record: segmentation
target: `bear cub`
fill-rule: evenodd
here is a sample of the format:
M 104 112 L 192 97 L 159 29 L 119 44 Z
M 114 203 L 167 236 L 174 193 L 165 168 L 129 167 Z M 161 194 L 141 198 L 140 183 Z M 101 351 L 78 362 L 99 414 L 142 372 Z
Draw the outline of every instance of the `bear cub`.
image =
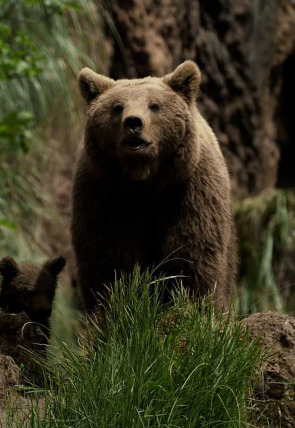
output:
M 49 319 L 51 315 L 53 302 L 57 285 L 58 276 L 63 269 L 66 263 L 65 258 L 61 256 L 45 262 L 42 266 L 34 263 L 29 263 L 17 264 L 13 258 L 9 257 L 2 258 L 0 262 L 0 271 L 2 278 L 0 300 L 0 308 L 4 311 L 10 313 L 15 313 L 26 312 L 31 320 L 40 324 L 43 328 L 44 333 L 48 335 Z

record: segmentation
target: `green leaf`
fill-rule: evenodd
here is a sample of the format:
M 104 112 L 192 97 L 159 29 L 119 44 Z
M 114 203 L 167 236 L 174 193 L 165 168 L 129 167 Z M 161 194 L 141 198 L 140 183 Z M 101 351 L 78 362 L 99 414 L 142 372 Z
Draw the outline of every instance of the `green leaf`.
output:
M 15 230 L 17 229 L 17 225 L 15 223 L 2 219 L 0 219 L 0 227 L 4 226 L 5 227 L 10 229 Z
M 0 117 L 0 151 L 13 152 L 18 152 L 20 151 L 25 153 L 29 150 L 32 139 L 32 134 L 31 130 L 34 124 L 34 116 L 31 112 L 27 111 L 14 111 L 4 116 Z

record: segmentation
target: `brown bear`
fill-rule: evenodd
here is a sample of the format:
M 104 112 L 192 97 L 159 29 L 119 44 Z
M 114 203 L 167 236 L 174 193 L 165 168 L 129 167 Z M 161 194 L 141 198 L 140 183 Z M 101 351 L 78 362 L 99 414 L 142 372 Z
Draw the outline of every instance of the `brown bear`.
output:
M 168 275 L 183 275 L 185 285 L 194 296 L 203 296 L 214 291 L 216 311 L 229 310 L 236 273 L 236 238 L 231 209 L 229 173 L 215 135 L 198 110 L 197 99 L 201 75 L 198 67 L 193 61 L 185 61 L 172 73 L 161 78 L 149 77 L 141 79 L 115 81 L 85 68 L 79 74 L 79 86 L 88 108 L 84 140 L 75 174 L 73 200 L 72 239 L 77 265 L 78 282 L 87 312 L 95 307 L 97 295 L 104 295 L 116 272 L 131 272 L 136 262 L 143 268 L 155 266 L 162 263 L 160 270 Z
M 3 257 L 0 262 L 0 272 L 2 276 L 1 292 L 0 297 L 0 308 L 4 311 L 10 313 L 15 313 L 26 312 L 31 320 L 40 324 L 44 328 L 44 332 L 48 335 L 49 319 L 51 315 L 53 301 L 57 285 L 57 279 L 59 274 L 65 266 L 65 258 L 61 256 L 48 261 L 41 266 L 34 263 L 25 263 L 18 265 L 12 257 Z

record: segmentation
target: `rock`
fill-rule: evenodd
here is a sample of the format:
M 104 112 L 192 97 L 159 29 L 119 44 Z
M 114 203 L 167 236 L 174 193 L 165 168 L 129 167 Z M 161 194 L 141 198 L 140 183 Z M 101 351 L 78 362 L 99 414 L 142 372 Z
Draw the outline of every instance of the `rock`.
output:
M 118 2 L 114 0 L 103 13 L 107 23 L 111 23 L 109 34 L 113 47 L 110 62 L 110 73 L 112 77 L 142 77 L 150 74 L 159 76 L 170 71 L 185 59 L 197 60 L 203 74 L 202 93 L 199 99 L 200 108 L 218 136 L 224 154 L 228 161 L 233 183 L 234 197 L 242 198 L 276 185 L 285 186 L 295 185 L 295 175 L 292 160 L 295 154 L 295 130 L 293 117 L 295 92 L 294 76 L 295 72 L 295 0 L 289 0 L 261 2 L 248 0 L 238 0 L 230 2 L 223 0 L 134 0 Z
M 21 374 L 20 370 L 11 357 L 0 354 L 0 428 L 12 427 L 19 426 L 21 419 L 25 427 L 28 418 L 30 417 L 30 411 L 35 400 L 38 400 L 38 406 L 36 401 L 35 410 L 38 408 L 41 418 L 44 414 L 45 402 L 41 394 L 33 398 L 30 395 L 27 399 L 25 392 L 23 392 L 17 387 L 21 386 Z M 7 419 L 9 419 L 9 423 L 7 423 Z
M 256 339 L 261 339 L 264 347 L 267 351 L 268 356 L 261 369 L 262 374 L 260 382 L 255 388 L 255 397 L 253 401 L 253 412 L 254 410 L 253 424 L 260 427 L 287 428 L 295 426 L 295 318 L 277 313 L 273 312 L 268 312 L 264 313 L 255 313 L 242 321 L 243 326 L 251 330 L 251 336 Z
M 18 400 L 17 393 L 13 392 L 13 388 L 20 384 L 20 371 L 14 362 L 11 357 L 0 354 L 0 427 L 6 427 L 6 415 L 5 411 L 7 408 L 7 404 Z
M 20 370 L 16 365 L 11 357 L 0 354 L 0 402 L 6 398 L 8 387 L 19 385 L 20 381 Z

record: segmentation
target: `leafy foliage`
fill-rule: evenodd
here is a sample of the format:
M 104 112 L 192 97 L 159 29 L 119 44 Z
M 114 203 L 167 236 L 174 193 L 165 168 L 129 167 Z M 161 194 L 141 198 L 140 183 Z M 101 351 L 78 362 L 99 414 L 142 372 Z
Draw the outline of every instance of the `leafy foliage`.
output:
M 35 124 L 46 116 L 47 110 L 50 106 L 55 96 L 59 96 L 59 103 L 71 103 L 72 97 L 68 82 L 69 77 L 75 75 L 84 61 L 90 62 L 81 45 L 75 38 L 75 31 L 71 29 L 68 15 L 74 23 L 75 13 L 83 8 L 83 0 L 72 1 L 62 0 L 29 0 L 18 2 L 11 0 L 1 0 L 2 12 L 0 19 L 0 87 L 1 91 L 0 100 L 2 110 L 0 116 L 0 122 L 4 130 L 4 143 L 9 134 L 9 142 L 16 148 L 28 150 L 30 138 L 25 138 L 27 144 L 23 145 L 23 139 L 18 136 L 19 129 L 23 135 L 30 129 L 34 118 Z M 1 128 L 0 150 L 3 143 L 3 129 Z M 31 120 L 25 121 L 24 117 L 28 118 L 30 112 Z M 17 121 L 15 126 L 13 120 Z
M 13 28 L 8 25 L 2 24 L 0 27 L 0 50 L 1 54 L 0 59 L 0 80 L 6 80 L 20 77 L 21 76 L 32 77 L 42 72 L 42 68 L 44 57 L 31 37 L 21 31 L 13 31 Z
M 1 143 L 0 150 L 1 154 L 11 152 L 16 153 L 20 150 L 25 153 L 29 151 L 30 144 L 33 138 L 31 130 L 33 126 L 34 121 L 34 117 L 32 113 L 27 111 L 18 112 L 13 110 L 11 113 L 7 114 L 0 118 L 0 127 Z
M 16 30 L 14 25 L 1 23 L 0 26 L 0 81 L 6 81 L 16 79 L 23 77 L 33 77 L 41 72 L 44 58 L 31 37 L 21 31 Z M 8 113 L 0 115 L 0 150 L 2 154 L 8 151 L 16 152 L 21 149 L 24 153 L 28 151 L 30 142 L 32 135 L 30 131 L 34 118 L 33 113 L 26 111 L 11 111 Z M 3 2 L 7 6 L 1 18 L 8 21 L 11 19 L 11 15 L 13 8 L 13 3 L 5 1 Z
M 0 241 L 2 251 L 11 251 L 13 234 L 17 232 L 6 226 L 10 224 L 17 224 L 22 228 L 26 221 L 26 232 L 30 229 L 34 229 L 31 224 L 36 215 L 36 211 L 44 201 L 44 190 L 39 191 L 43 173 L 41 158 L 35 159 L 28 153 L 32 147 L 39 147 L 39 152 L 44 152 L 44 145 L 47 144 L 46 133 L 42 132 L 42 138 L 36 138 L 36 131 L 40 125 L 44 128 L 46 123 L 51 120 L 67 122 L 75 112 L 77 90 L 71 90 L 77 73 L 84 65 L 94 66 L 88 55 L 88 49 L 92 42 L 86 41 L 81 28 L 81 21 L 92 30 L 98 26 L 95 5 L 92 0 L 0 0 L 0 154 L 1 158 L 0 169 L 1 186 L 0 191 Z M 17 252 L 17 243 L 12 253 Z M 15 234 L 13 240 L 18 241 Z

